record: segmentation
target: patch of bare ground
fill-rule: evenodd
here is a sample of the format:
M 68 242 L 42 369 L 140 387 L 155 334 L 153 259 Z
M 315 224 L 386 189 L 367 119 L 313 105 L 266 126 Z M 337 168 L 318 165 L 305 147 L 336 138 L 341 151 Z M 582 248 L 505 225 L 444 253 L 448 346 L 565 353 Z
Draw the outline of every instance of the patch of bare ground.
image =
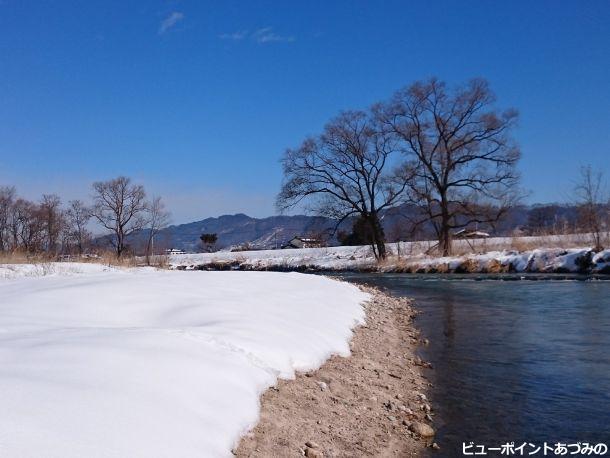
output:
M 366 304 L 367 324 L 356 329 L 351 344 L 352 355 L 348 358 L 333 356 L 318 370 L 297 375 L 295 380 L 279 380 L 276 386 L 264 393 L 261 400 L 261 416 L 258 425 L 243 437 L 233 454 L 239 457 L 359 457 L 363 456 L 396 457 L 421 456 L 433 441 L 432 410 L 425 394 L 430 385 L 425 375 L 430 366 L 415 355 L 415 350 L 420 341 L 420 336 L 412 323 L 415 313 L 409 299 L 391 297 L 371 288 L 363 288 L 372 295 L 372 300 Z

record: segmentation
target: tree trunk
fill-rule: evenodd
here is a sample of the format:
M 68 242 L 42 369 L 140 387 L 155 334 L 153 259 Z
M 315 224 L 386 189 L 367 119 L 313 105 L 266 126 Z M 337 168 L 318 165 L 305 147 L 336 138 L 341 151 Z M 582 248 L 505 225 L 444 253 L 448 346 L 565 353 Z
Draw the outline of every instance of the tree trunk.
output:
M 601 241 L 601 228 L 596 227 L 593 234 L 594 238 L 594 246 L 595 244 L 594 250 L 597 252 L 604 250 Z
M 146 264 L 150 266 L 150 260 L 152 255 L 154 255 L 152 248 L 153 246 L 153 239 L 152 230 L 149 236 L 146 248 Z
M 376 256 L 378 260 L 384 260 L 387 254 L 385 244 L 385 237 L 383 229 L 377 213 L 373 211 L 368 217 L 371 230 L 372 239 L 371 241 L 373 245 L 376 250 Z
M 442 253 L 442 256 L 449 256 L 451 253 L 451 242 L 449 230 L 448 226 L 443 225 L 441 232 L 441 236 L 439 242 L 439 247 Z
M 375 242 L 372 236 L 371 237 L 371 246 L 375 259 L 378 260 L 379 258 L 378 252 L 377 251 L 377 247 Z
M 383 260 L 386 258 L 387 254 L 385 244 L 386 243 L 382 240 L 377 240 L 376 243 L 378 254 L 378 258 L 379 260 Z
M 448 204 L 444 196 L 443 196 L 441 200 L 441 224 L 439 242 L 439 248 L 441 251 L 443 256 L 449 256 L 451 253 L 451 242 L 450 225 L 450 221 L 449 213 L 447 208 Z
M 122 255 L 124 247 L 123 236 L 121 232 L 117 232 L 117 242 L 116 249 L 117 259 L 120 259 Z

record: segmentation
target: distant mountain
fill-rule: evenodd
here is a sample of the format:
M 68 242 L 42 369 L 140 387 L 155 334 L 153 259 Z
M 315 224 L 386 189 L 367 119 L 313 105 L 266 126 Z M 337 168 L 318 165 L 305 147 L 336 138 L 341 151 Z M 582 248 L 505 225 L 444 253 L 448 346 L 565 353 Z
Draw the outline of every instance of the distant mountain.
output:
M 253 249 L 266 249 L 279 248 L 295 236 L 319 237 L 322 233 L 327 236 L 329 245 L 338 245 L 336 234 L 332 234 L 337 221 L 325 217 L 300 215 L 290 216 L 275 216 L 264 218 L 254 218 L 241 213 L 216 217 L 179 225 L 173 225 L 161 231 L 155 240 L 155 247 L 160 248 L 177 248 L 190 252 L 201 251 L 200 235 L 204 233 L 216 233 L 218 238 L 216 247 L 220 249 L 247 245 Z M 574 225 L 577 219 L 576 207 L 556 204 L 519 206 L 512 209 L 501 222 L 492 227 L 481 225 L 477 228 L 499 236 L 511 234 L 516 230 L 526 234 L 541 230 L 560 232 Z M 405 240 L 410 239 L 408 215 L 413 214 L 413 207 L 405 205 L 383 212 L 382 221 L 388 241 Z M 129 244 L 138 252 L 142 252 L 143 242 L 146 237 L 146 230 L 130 238 Z M 420 238 L 434 238 L 432 229 L 429 225 L 416 235 Z M 338 230 L 350 231 L 354 219 L 346 219 Z M 105 237 L 100 237 L 97 241 L 103 245 Z
M 330 233 L 337 223 L 330 218 L 300 215 L 292 216 L 275 216 L 264 218 L 253 218 L 241 213 L 233 215 L 225 215 L 215 218 L 208 218 L 203 220 L 185 224 L 171 226 L 161 231 L 157 239 L 164 245 L 189 251 L 200 251 L 201 244 L 199 238 L 204 233 L 214 233 L 218 235 L 217 248 L 224 248 L 241 245 L 248 243 L 251 248 L 260 249 L 268 249 L 280 247 L 295 236 L 316 236 L 322 233 Z

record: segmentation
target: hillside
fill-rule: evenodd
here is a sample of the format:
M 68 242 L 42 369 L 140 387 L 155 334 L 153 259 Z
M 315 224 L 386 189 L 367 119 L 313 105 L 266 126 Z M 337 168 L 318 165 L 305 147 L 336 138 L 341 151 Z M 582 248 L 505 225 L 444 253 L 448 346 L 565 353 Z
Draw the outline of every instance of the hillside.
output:
M 203 233 L 216 233 L 218 237 L 217 248 L 224 248 L 249 243 L 252 248 L 257 249 L 280 247 L 296 235 L 306 235 L 313 236 L 323 232 L 330 233 L 336 224 L 334 220 L 327 218 L 301 215 L 291 216 L 275 216 L 264 218 L 253 218 L 241 213 L 233 215 L 225 215 L 215 218 L 207 218 L 203 220 L 185 224 L 170 226 L 159 234 L 158 240 L 165 245 L 189 251 L 199 251 L 200 247 L 199 237 Z
M 326 234 L 329 245 L 338 245 L 336 235 L 332 234 L 336 221 L 327 217 L 299 215 L 289 216 L 285 215 L 262 218 L 256 218 L 241 214 L 212 217 L 189 223 L 170 226 L 160 232 L 156 239 L 156 248 L 177 248 L 189 252 L 201 252 L 200 236 L 204 233 L 214 233 L 219 236 L 216 248 L 220 249 L 247 244 L 253 249 L 272 249 L 281 246 L 297 235 L 315 237 Z M 575 207 L 553 204 L 520 206 L 513 209 L 494 227 L 481 226 L 478 228 L 499 236 L 509 235 L 518 228 L 526 234 L 534 233 L 529 227 L 534 227 L 544 232 L 558 230 L 573 225 L 576 218 L 576 211 Z M 413 214 L 413 208 L 406 205 L 387 210 L 382 217 L 382 221 L 388 242 L 410 240 L 408 216 Z M 417 236 L 418 240 L 434 238 L 432 227 L 422 227 Z M 143 231 L 131 239 L 130 244 L 140 249 L 147 231 Z M 345 231 L 350 231 L 353 219 L 347 219 L 338 229 Z M 103 237 L 98 240 L 103 243 Z

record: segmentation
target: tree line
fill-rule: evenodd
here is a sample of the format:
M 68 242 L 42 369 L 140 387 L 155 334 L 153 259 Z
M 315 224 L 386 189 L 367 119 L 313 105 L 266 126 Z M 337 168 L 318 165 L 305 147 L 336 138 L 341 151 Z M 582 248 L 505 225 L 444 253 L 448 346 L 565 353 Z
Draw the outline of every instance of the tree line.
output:
M 395 93 L 390 99 L 375 104 L 369 109 L 343 112 L 328 122 L 321 133 L 306 138 L 299 147 L 286 149 L 282 159 L 284 179 L 276 202 L 280 212 L 300 205 L 307 211 L 334 218 L 340 223 L 347 218 L 356 217 L 355 231 L 369 241 L 377 258 L 386 258 L 385 237 L 382 221 L 384 211 L 409 203 L 410 215 L 405 223 L 412 235 L 423 225 L 433 228 L 438 241 L 438 250 L 443 256 L 451 253 L 453 235 L 457 230 L 478 224 L 492 227 L 524 196 L 518 185 L 520 177 L 516 167 L 522 152 L 512 136 L 519 116 L 515 108 L 501 109 L 496 106 L 496 98 L 487 81 L 476 78 L 453 88 L 435 78 L 417 82 Z M 590 169 L 584 171 L 583 186 L 578 187 L 577 192 L 585 202 L 583 212 L 599 234 L 600 221 L 597 206 L 599 184 Z
M 61 254 L 82 254 L 91 249 L 94 241 L 89 227 L 96 224 L 109 231 L 108 240 L 117 258 L 121 258 L 128 249 L 128 238 L 139 231 L 144 231 L 145 237 L 144 252 L 148 258 L 154 251 L 154 238 L 158 232 L 169 224 L 170 216 L 161 197 L 148 198 L 143 186 L 133 183 L 129 177 L 120 176 L 111 180 L 96 182 L 92 186 L 92 200 L 89 204 L 79 200 L 70 200 L 65 206 L 58 195 L 45 193 L 38 202 L 28 200 L 18 196 L 15 188 L 11 186 L 0 187 L 0 253 L 46 254 L 51 257 Z

